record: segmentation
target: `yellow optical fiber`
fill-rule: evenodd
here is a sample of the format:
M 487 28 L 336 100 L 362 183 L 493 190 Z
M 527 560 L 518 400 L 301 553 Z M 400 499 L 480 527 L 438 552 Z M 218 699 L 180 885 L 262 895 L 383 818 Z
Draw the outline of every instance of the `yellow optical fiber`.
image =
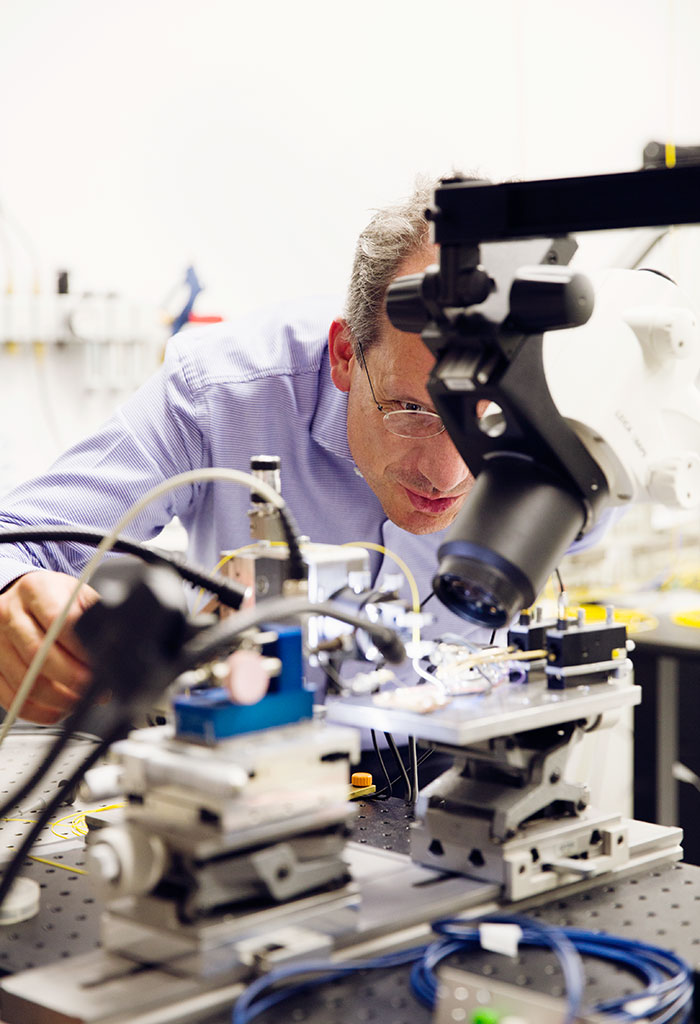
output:
M 55 861 L 30 854 L 27 858 L 32 860 L 55 868 L 59 868 L 75 874 L 80 874 L 85 875 L 89 873 L 85 870 L 80 868 L 74 867 Z
M 670 616 L 672 622 L 677 625 L 692 628 L 700 628 L 700 610 L 696 609 L 688 609 L 688 610 L 677 612 Z
M 79 836 L 83 836 L 87 834 L 88 830 L 85 824 L 85 815 L 122 808 L 127 805 L 120 803 L 111 805 L 106 805 L 92 810 L 82 811 L 74 811 L 56 820 L 51 826 L 51 831 L 60 838 L 70 838 L 70 836 L 56 830 L 56 826 L 60 825 L 65 822 L 69 822 L 68 826 L 74 835 Z
M 50 829 L 57 837 L 65 839 L 71 837 L 63 832 L 57 830 L 57 826 L 61 825 L 65 822 L 69 822 L 71 830 L 76 816 L 81 813 L 73 811 L 73 812 L 58 819 L 51 824 Z
M 409 567 L 402 558 L 383 546 L 372 542 L 356 541 L 358 542 L 348 542 L 342 545 L 358 547 L 376 551 L 391 558 L 403 572 L 408 583 L 412 599 L 412 612 L 420 613 L 420 597 L 415 578 Z M 225 554 L 211 571 L 216 572 L 228 561 L 243 551 L 256 547 L 259 542 L 255 541 Z M 414 642 L 420 642 L 420 630 L 418 626 L 413 626 L 412 637 Z M 287 542 L 281 541 L 271 541 L 269 546 L 285 546 Z M 199 600 L 204 591 L 201 587 L 197 595 Z
M 371 542 L 357 541 L 359 542 L 349 542 L 341 546 L 353 546 L 376 551 L 391 558 L 401 570 L 405 576 L 408 583 L 412 598 L 412 609 L 414 613 L 420 613 L 420 597 L 417 585 L 413 574 L 404 560 L 399 556 L 381 545 Z M 414 625 L 412 631 L 412 639 L 414 643 L 420 643 L 420 629 L 418 625 Z
M 260 541 L 254 541 L 224 554 L 211 571 L 212 574 L 220 570 L 227 562 L 235 557 L 240 553 L 251 548 L 257 547 Z M 285 541 L 271 541 L 267 543 L 272 547 L 287 546 Z M 198 591 L 196 600 L 200 601 L 205 592 L 205 588 L 201 587 Z M 200 609 L 201 605 L 193 608 L 193 614 L 196 614 Z
M 249 547 L 253 545 L 245 545 L 245 546 L 229 552 L 221 558 L 211 571 L 212 574 L 217 572 L 227 562 L 233 558 L 246 547 Z M 196 600 L 197 604 L 193 607 L 192 614 L 197 614 L 201 607 L 202 599 L 205 593 L 205 588 L 200 587 L 198 591 Z

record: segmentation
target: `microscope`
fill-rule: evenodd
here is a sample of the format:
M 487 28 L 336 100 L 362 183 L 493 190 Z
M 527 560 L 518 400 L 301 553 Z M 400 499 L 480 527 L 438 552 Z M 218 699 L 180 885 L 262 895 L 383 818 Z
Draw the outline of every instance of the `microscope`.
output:
M 509 625 L 532 604 L 572 542 L 585 537 L 607 514 L 636 502 L 658 502 L 670 507 L 693 508 L 700 504 L 700 330 L 689 301 L 669 278 L 653 270 L 611 270 L 590 279 L 568 265 L 577 246 L 567 232 L 684 222 L 700 219 L 699 167 L 685 167 L 680 175 L 666 170 L 495 185 L 457 178 L 441 181 L 427 214 L 440 250 L 440 264 L 390 284 L 386 309 L 394 327 L 418 334 L 436 358 L 427 389 L 453 441 L 477 479 L 440 549 L 433 587 L 440 600 L 463 619 L 495 629 Z M 524 615 L 509 631 L 509 644 L 520 650 L 543 649 L 540 670 L 530 669 L 527 688 L 507 684 L 480 697 L 460 695 L 427 716 L 377 705 L 367 698 L 348 698 L 328 710 L 333 721 L 406 733 L 454 757 L 454 766 L 420 793 L 412 835 L 412 857 L 419 863 L 499 884 L 508 900 L 517 900 L 632 864 L 655 844 L 659 852 L 676 846 L 677 836 L 595 811 L 586 785 L 567 779 L 568 756 L 587 733 L 601 728 L 610 712 L 639 703 L 623 629 L 610 618 L 604 625 L 570 621 L 562 613 L 546 624 Z

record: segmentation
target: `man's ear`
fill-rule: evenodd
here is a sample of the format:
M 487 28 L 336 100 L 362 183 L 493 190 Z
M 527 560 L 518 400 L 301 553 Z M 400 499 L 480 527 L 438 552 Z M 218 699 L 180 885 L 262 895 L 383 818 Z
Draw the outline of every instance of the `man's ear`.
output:
M 344 319 L 337 319 L 332 322 L 329 332 L 329 351 L 331 378 L 336 387 L 341 391 L 348 392 L 350 388 L 352 373 L 355 363 L 355 355 L 350 328 Z

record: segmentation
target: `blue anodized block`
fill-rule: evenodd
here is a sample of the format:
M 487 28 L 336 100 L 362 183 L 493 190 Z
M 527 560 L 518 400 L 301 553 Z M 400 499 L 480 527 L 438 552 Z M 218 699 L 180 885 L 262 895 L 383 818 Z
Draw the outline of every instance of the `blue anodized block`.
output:
M 303 683 L 302 637 L 300 626 L 279 625 L 266 626 L 277 634 L 277 639 L 264 645 L 262 651 L 265 656 L 279 658 L 282 664 L 281 675 L 271 678 L 268 694 L 255 705 L 233 704 L 224 688 L 212 688 L 177 697 L 174 701 L 176 736 L 185 739 L 192 739 L 211 744 L 236 735 L 287 724 L 312 717 L 313 693 L 305 689 Z

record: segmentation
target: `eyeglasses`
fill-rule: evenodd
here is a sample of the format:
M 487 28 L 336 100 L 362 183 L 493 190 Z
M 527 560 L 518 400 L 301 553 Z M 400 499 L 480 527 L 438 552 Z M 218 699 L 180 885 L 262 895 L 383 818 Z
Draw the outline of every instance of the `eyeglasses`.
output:
M 366 374 L 372 398 L 378 410 L 383 413 L 383 420 L 385 428 L 394 435 L 407 438 L 427 438 L 439 435 L 445 430 L 445 425 L 438 414 L 425 410 L 419 410 L 401 409 L 388 411 L 377 401 L 366 362 L 364 351 L 358 341 L 358 349 L 362 365 Z

